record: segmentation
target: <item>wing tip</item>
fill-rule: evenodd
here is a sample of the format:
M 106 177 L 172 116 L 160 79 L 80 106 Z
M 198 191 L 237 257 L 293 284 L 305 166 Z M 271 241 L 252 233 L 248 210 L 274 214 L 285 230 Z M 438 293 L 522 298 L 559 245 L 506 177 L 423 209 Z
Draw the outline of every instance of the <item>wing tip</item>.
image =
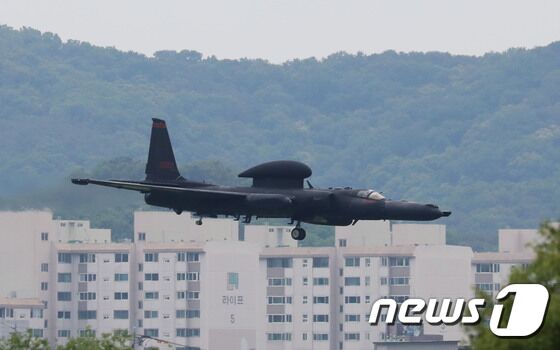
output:
M 72 178 L 71 181 L 73 184 L 80 185 L 88 185 L 90 181 L 89 179 L 77 178 Z

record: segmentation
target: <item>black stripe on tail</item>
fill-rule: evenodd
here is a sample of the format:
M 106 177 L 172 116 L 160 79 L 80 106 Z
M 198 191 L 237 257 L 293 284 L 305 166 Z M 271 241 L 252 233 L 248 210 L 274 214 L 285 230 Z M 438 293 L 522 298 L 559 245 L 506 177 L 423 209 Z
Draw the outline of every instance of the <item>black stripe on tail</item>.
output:
M 153 118 L 148 159 L 146 166 L 146 180 L 156 181 L 159 180 L 177 180 L 181 178 L 180 174 L 177 167 L 166 124 L 164 120 Z

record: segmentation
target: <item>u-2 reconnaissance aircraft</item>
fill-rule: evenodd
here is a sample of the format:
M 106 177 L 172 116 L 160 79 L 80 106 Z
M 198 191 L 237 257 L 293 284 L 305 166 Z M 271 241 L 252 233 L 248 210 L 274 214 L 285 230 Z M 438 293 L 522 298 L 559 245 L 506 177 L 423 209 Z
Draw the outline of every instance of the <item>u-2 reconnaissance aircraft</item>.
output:
M 144 181 L 116 180 L 72 179 L 72 183 L 80 185 L 92 184 L 136 191 L 144 193 L 146 204 L 173 209 L 178 215 L 187 210 L 199 217 L 196 223 L 201 226 L 203 217 L 232 216 L 238 221 L 242 216 L 245 223 L 249 223 L 252 217 L 263 218 L 288 218 L 295 226 L 290 233 L 294 240 L 303 240 L 307 233 L 301 226 L 301 222 L 314 224 L 346 226 L 361 220 L 404 220 L 427 221 L 450 215 L 451 211 L 442 211 L 435 204 L 422 204 L 404 201 L 394 201 L 386 198 L 378 192 L 370 189 L 334 188 L 315 188 L 307 181 L 308 188 L 304 188 L 304 179 L 311 177 L 312 171 L 308 166 L 300 162 L 284 160 L 264 163 L 251 168 L 238 175 L 243 178 L 252 178 L 252 187 L 229 187 L 200 182 L 189 181 L 179 174 L 165 121 L 153 118 L 148 159 L 146 167 L 146 177 Z

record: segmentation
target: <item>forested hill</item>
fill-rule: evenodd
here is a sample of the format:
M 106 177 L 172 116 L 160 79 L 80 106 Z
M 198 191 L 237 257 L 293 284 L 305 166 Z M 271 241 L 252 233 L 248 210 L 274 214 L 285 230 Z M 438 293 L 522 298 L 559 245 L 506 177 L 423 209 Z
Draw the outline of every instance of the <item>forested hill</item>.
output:
M 233 179 L 236 172 L 260 162 L 277 159 L 296 159 L 308 163 L 314 171 L 311 181 L 316 186 L 374 187 L 390 197 L 436 203 L 454 212 L 450 218 L 438 221 L 447 224 L 451 243 L 469 243 L 478 249 L 493 247 L 497 229 L 503 227 L 536 227 L 542 219 L 560 216 L 560 43 L 530 50 L 516 49 L 480 57 L 454 56 L 444 53 L 396 53 L 391 51 L 374 55 L 334 54 L 323 60 L 305 59 L 274 65 L 262 60 L 220 60 L 192 51 L 159 51 L 152 58 L 74 41 L 62 42 L 57 36 L 27 29 L 17 31 L 0 26 L 0 188 L 4 206 L 51 206 L 59 215 L 76 214 L 76 197 L 96 192 L 89 188 L 71 189 L 65 180 L 71 172 L 94 172 L 106 166 L 113 167 L 109 174 L 127 175 L 142 176 L 142 166 L 147 154 L 150 118 L 155 116 L 167 119 L 178 162 L 221 175 Z M 112 225 L 112 218 L 97 219 L 97 214 L 85 212 L 78 214 L 93 217 L 96 224 Z M 110 214 L 119 217 L 118 209 Z

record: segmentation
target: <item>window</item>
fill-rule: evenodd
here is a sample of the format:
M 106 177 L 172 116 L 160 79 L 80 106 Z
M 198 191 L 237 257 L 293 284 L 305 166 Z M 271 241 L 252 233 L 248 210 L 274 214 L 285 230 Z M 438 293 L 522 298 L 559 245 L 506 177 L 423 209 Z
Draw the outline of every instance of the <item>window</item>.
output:
M 318 278 L 313 278 L 313 285 L 318 286 L 324 285 L 328 285 L 329 283 L 329 279 L 325 277 L 320 277 Z
M 345 239 L 339 239 L 339 247 L 346 247 L 347 245 L 347 240 Z
M 82 273 L 84 274 L 80 274 L 79 277 L 80 282 L 89 282 L 96 281 L 96 274 L 88 274 Z
M 409 266 L 409 257 L 390 257 L 389 260 L 389 266 L 393 267 L 398 266 Z
M 43 329 L 31 329 L 31 336 L 33 337 L 42 338 L 43 336 Z
M 186 299 L 186 291 L 178 291 L 177 294 L 176 298 L 179 299 Z
M 292 339 L 292 334 L 290 333 L 267 333 L 267 340 L 270 341 L 291 341 Z
M 157 273 L 146 273 L 145 276 L 145 281 L 158 281 L 159 279 L 159 274 Z
M 60 319 L 70 319 L 71 317 L 71 312 L 69 311 L 58 311 L 57 314 L 57 318 Z
M 200 318 L 200 310 L 176 310 L 176 318 Z
M 97 314 L 96 310 L 81 310 L 83 311 L 78 311 L 78 319 L 81 320 L 86 320 L 95 319 L 97 318 Z
M 41 240 L 44 241 L 48 241 L 48 232 L 41 232 Z
M 145 257 L 144 261 L 147 262 L 158 262 L 159 260 L 159 254 L 157 253 L 145 253 Z
M 144 331 L 144 335 L 150 337 L 159 337 L 159 329 L 151 328 L 145 328 Z
M 366 276 L 364 282 L 365 286 L 370 286 L 371 284 L 371 278 L 368 276 Z
M 493 284 L 491 283 L 484 283 L 480 284 L 476 284 L 476 288 L 482 291 L 486 291 L 486 292 L 494 290 L 493 289 Z
M 267 268 L 290 268 L 294 265 L 293 264 L 292 258 L 267 258 Z
M 115 253 L 115 263 L 123 263 L 128 262 L 128 253 Z
M 360 334 L 358 333 L 345 333 L 344 336 L 345 341 L 359 341 L 360 339 Z
M 30 311 L 30 318 L 42 318 L 43 316 L 43 310 L 41 309 L 32 308 Z
M 316 341 L 328 341 L 328 333 L 313 333 L 313 340 Z
M 388 261 L 387 257 L 382 257 L 381 260 L 381 264 L 382 266 L 386 266 L 388 265 Z
M 197 272 L 190 272 L 186 273 L 186 280 L 191 281 L 195 281 L 199 280 L 199 273 Z M 229 274 L 228 275 L 229 277 Z
M 360 302 L 360 296 L 345 296 L 345 304 L 359 304 Z
M 57 292 L 57 300 L 60 301 L 71 301 L 71 292 Z
M 146 234 L 143 232 L 139 232 L 137 236 L 138 236 L 138 241 L 145 241 L 146 239 Z
M 88 254 L 80 254 L 79 257 L 80 263 L 95 263 L 95 254 L 91 253 L 86 253 Z
M 389 297 L 393 299 L 399 304 L 400 304 L 404 302 L 404 301 L 408 299 L 408 296 L 391 296 Z
M 303 296 L 302 298 L 302 302 L 303 304 L 307 304 L 308 302 L 308 298 L 307 296 Z
M 360 320 L 360 314 L 346 314 L 345 317 L 345 322 L 359 322 Z
M 114 299 L 117 300 L 128 300 L 128 292 L 115 292 L 114 295 Z
M 313 322 L 328 322 L 329 320 L 329 315 L 327 314 L 314 314 L 313 317 Z
M 199 253 L 195 252 L 187 252 L 187 257 L 186 255 L 187 261 L 188 262 L 198 262 L 199 260 Z
M 70 330 L 58 330 L 57 332 L 57 336 L 61 338 L 66 338 L 70 337 L 71 333 L 70 335 Z
M 347 286 L 359 286 L 360 284 L 360 277 L 345 277 L 344 282 L 346 287 Z
M 313 297 L 313 303 L 316 304 L 328 304 L 329 302 L 329 297 L 327 296 L 315 296 L 317 297 Z
M 235 272 L 228 272 L 227 275 L 227 290 L 237 290 L 239 287 L 239 274 Z M 198 275 L 196 277 L 198 280 Z
M 127 310 L 114 310 L 113 313 L 113 318 L 116 319 L 128 319 L 129 317 L 129 311 Z
M 82 329 L 80 330 L 79 331 L 79 336 L 82 337 L 95 337 L 96 335 L 96 334 L 95 330 L 89 329 Z
M 156 310 L 145 310 L 144 313 L 144 317 L 145 319 L 158 318 L 158 311 Z
M 145 294 L 144 298 L 147 299 L 153 299 L 151 300 L 159 299 L 159 292 L 145 292 Z
M 126 273 L 116 273 L 114 276 L 114 280 L 118 282 L 119 281 L 128 281 L 128 274 Z
M 306 286 L 308 285 L 308 279 L 307 277 L 303 277 L 302 282 L 303 285 Z
M 48 289 L 48 283 L 46 282 L 41 282 L 40 287 L 41 290 L 43 291 L 47 291 Z
M 292 285 L 292 279 L 290 278 L 269 278 L 268 281 L 268 286 L 288 286 Z
M 389 284 L 392 285 L 408 285 L 409 283 L 409 278 L 407 277 L 393 277 L 389 278 Z
M 96 293 L 94 292 L 80 292 L 79 295 L 79 299 L 82 301 L 92 300 L 96 300 Z
M 198 328 L 177 328 L 176 331 L 176 336 L 179 337 L 199 337 L 200 335 L 200 329 Z
M 481 263 L 480 264 L 476 264 L 476 272 L 479 273 L 484 273 L 499 272 L 500 270 L 500 266 L 499 264 Z
M 71 254 L 67 253 L 58 253 L 58 263 L 71 263 Z
M 200 310 L 187 310 L 186 313 L 186 317 L 189 318 L 200 318 Z
M 387 277 L 381 277 L 380 280 L 380 284 L 383 285 L 387 285 Z
M 365 258 L 365 265 L 366 267 L 370 267 L 371 265 L 371 259 L 369 258 Z
M 348 257 L 346 258 L 345 259 L 345 266 L 350 267 L 359 267 L 360 265 L 360 257 Z
M 278 304 L 292 304 L 292 297 L 280 296 L 269 296 L 268 298 L 267 296 L 268 303 L 269 305 Z
M 62 283 L 70 283 L 72 279 L 71 278 L 71 273 L 58 273 L 57 276 L 57 282 Z
M 329 258 L 327 257 L 314 257 L 313 260 L 313 267 L 316 268 L 328 268 L 329 266 Z
M 199 298 L 199 292 L 197 291 L 188 291 L 187 294 L 187 299 L 190 300 L 198 300 Z
M 48 263 L 42 263 L 40 268 L 41 272 L 48 272 Z
M 292 322 L 292 315 L 290 314 L 281 314 L 277 315 L 268 315 L 268 322 L 271 323 L 288 323 Z

